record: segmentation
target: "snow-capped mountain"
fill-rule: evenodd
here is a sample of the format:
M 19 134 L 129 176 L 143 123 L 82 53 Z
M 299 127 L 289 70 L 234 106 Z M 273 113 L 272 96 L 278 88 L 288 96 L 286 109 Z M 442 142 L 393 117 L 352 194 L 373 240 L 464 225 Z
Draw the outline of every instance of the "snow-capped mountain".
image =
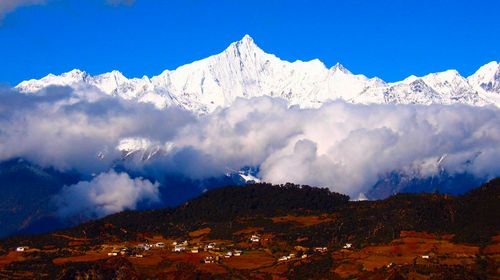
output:
M 256 45 L 251 37 L 246 35 L 243 39 L 232 44 L 221 53 L 180 67 L 172 71 L 166 70 L 158 76 L 128 79 L 118 71 L 92 76 L 80 70 L 75 70 L 56 76 L 51 74 L 39 80 L 22 81 L 16 88 L 25 93 L 33 93 L 51 85 L 61 85 L 73 87 L 92 86 L 109 95 L 121 97 L 126 99 L 152 103 L 159 108 L 175 105 L 199 113 L 209 113 L 220 107 L 227 107 L 238 97 L 249 98 L 259 96 L 268 96 L 285 98 L 291 105 L 298 105 L 304 108 L 318 107 L 326 101 L 340 99 L 353 103 L 372 104 L 449 104 L 460 103 L 478 106 L 492 104 L 500 107 L 500 65 L 497 61 L 486 64 L 470 77 L 464 78 L 455 70 L 434 73 L 421 77 L 411 76 L 401 82 L 387 83 L 378 78 L 369 78 L 363 75 L 355 75 L 339 64 L 328 69 L 320 60 L 290 62 L 281 60 L 274 55 L 266 53 Z

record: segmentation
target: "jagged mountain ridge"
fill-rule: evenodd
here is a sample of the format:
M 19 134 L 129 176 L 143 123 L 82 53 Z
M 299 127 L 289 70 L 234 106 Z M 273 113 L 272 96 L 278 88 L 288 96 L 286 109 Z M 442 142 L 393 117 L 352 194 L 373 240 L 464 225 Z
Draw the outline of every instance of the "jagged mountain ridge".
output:
M 141 102 L 153 103 L 156 107 L 178 106 L 197 113 L 210 113 L 218 107 L 227 107 L 238 97 L 249 98 L 259 96 L 279 97 L 288 101 L 290 105 L 298 105 L 303 108 L 311 108 L 318 107 L 326 101 L 339 99 L 354 103 L 369 104 L 451 104 L 458 103 L 481 106 L 491 104 L 500 106 L 500 63 L 493 61 L 483 66 L 474 74 L 467 78 L 462 77 L 457 71 L 453 70 L 430 74 L 423 77 L 411 76 L 401 82 L 387 83 L 378 78 L 368 78 L 363 75 L 355 75 L 339 64 L 328 69 L 318 58 L 307 62 L 300 61 L 290 62 L 281 60 L 274 55 L 266 53 L 258 47 L 250 36 L 246 35 L 243 39 L 232 44 L 221 53 L 180 67 L 173 71 L 166 70 L 157 76 L 128 79 L 118 71 L 92 76 L 83 71 L 75 70 L 57 76 L 50 74 L 42 79 L 24 81 L 15 87 L 20 91 L 26 93 L 33 93 L 52 85 L 62 85 L 76 88 L 88 86 L 95 87 L 107 94 Z

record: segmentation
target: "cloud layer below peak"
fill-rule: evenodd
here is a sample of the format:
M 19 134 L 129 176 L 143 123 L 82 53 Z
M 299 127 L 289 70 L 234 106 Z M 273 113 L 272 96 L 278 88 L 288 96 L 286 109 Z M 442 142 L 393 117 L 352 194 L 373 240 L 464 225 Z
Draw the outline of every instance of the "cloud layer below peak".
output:
M 358 105 L 341 102 L 328 103 L 317 109 L 290 108 L 284 100 L 265 97 L 237 100 L 231 107 L 217 110 L 211 114 L 199 117 L 175 107 L 159 110 L 150 105 L 109 97 L 93 88 L 73 89 L 55 86 L 33 96 L 7 90 L 0 93 L 0 161 L 18 157 L 25 158 L 43 166 L 51 166 L 61 170 L 74 170 L 87 175 L 105 173 L 89 181 L 65 189 L 62 195 L 68 202 L 70 197 L 88 197 L 92 191 L 108 194 L 131 193 L 127 202 L 102 206 L 101 210 L 96 211 L 98 216 L 125 209 L 133 209 L 134 203 L 144 197 L 154 202 L 156 184 L 127 178 L 111 171 L 118 162 L 134 173 L 161 182 L 166 175 L 182 176 L 193 179 L 203 179 L 223 176 L 229 170 L 239 170 L 246 167 L 257 167 L 262 180 L 273 183 L 291 182 L 326 187 L 355 197 L 370 190 L 380 177 L 394 171 L 404 171 L 424 178 L 438 174 L 443 170 L 451 174 L 467 173 L 482 178 L 500 176 L 500 109 L 493 107 L 475 107 L 463 105 L 436 105 L 426 106 L 404 105 Z M 128 184 L 104 184 L 105 179 L 117 176 L 122 180 L 135 182 Z M 73 211 L 63 207 L 65 214 Z

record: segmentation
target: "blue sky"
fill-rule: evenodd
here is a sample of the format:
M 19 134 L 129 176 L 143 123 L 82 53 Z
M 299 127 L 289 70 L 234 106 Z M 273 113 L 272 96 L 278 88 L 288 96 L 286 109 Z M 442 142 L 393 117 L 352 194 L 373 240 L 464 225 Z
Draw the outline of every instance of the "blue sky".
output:
M 0 29 L 0 82 L 14 85 L 23 80 L 42 77 L 49 73 L 57 74 L 77 68 L 96 74 L 118 69 L 129 77 L 151 76 L 222 51 L 232 42 L 240 39 L 246 34 L 250 34 L 261 48 L 286 60 L 306 60 L 318 58 L 329 67 L 339 62 L 355 73 L 362 73 L 370 77 L 377 76 L 387 81 L 396 81 L 413 74 L 420 75 L 448 69 L 456 69 L 464 76 L 472 74 L 478 67 L 492 60 L 500 60 L 500 1 L 494 0 L 467 1 L 463 0 L 402 0 L 296 1 L 260 0 L 246 1 L 224 0 L 170 0 L 166 1 L 138 0 L 120 5 L 111 5 L 104 0 L 46 0 L 44 4 L 4 9 Z M 21 2 L 27 0 L 1 0 L 9 2 Z

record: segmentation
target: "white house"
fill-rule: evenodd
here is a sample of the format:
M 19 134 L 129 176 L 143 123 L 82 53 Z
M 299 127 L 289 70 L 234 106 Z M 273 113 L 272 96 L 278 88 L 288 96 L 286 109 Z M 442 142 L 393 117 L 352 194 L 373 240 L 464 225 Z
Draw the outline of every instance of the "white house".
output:
M 23 252 L 29 248 L 27 247 L 21 246 L 23 247 L 17 247 L 16 250 L 18 252 Z
M 278 261 L 285 261 L 289 259 L 289 257 L 287 256 L 283 256 L 279 258 L 278 257 Z
M 352 247 L 352 243 L 347 243 L 342 247 L 345 249 L 351 249 Z
M 180 252 L 185 251 L 185 246 L 181 244 L 179 244 L 175 246 L 173 250 L 175 252 Z
M 318 252 L 323 253 L 328 251 L 327 247 L 316 247 L 315 246 L 314 251 Z
M 252 235 L 250 239 L 251 242 L 260 242 L 260 236 L 258 235 Z

